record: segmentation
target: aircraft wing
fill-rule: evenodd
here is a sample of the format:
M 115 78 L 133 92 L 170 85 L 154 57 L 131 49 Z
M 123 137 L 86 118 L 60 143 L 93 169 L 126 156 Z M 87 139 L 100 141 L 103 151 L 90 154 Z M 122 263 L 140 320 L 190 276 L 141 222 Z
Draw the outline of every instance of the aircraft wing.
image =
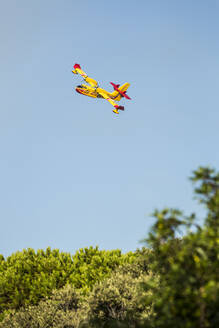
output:
M 97 87 L 98 85 L 97 81 L 96 81 L 93 79 L 87 76 L 87 75 L 81 68 L 79 64 L 75 64 L 74 66 L 74 70 L 71 71 L 75 74 L 80 74 L 86 82 L 90 84 L 93 87 Z
M 123 110 L 124 110 L 124 107 L 122 106 L 117 105 L 117 104 L 113 99 L 109 97 L 109 94 L 104 90 L 105 89 L 97 88 L 97 92 L 105 99 L 111 104 L 112 104 L 115 109 L 113 111 L 114 113 L 119 114 L 118 109 Z

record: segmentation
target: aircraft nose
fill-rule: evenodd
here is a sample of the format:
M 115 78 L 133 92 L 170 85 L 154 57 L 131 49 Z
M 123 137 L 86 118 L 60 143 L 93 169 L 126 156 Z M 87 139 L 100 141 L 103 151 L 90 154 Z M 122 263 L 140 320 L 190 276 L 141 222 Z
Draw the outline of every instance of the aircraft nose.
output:
M 77 93 L 82 94 L 81 89 L 77 87 L 75 88 L 76 92 L 79 92 Z

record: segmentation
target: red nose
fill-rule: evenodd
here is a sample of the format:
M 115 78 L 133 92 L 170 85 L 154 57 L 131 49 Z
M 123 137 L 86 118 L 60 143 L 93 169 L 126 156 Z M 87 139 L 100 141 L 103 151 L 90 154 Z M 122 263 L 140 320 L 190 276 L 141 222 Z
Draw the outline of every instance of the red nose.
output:
M 76 88 L 76 90 L 75 88 L 76 92 L 80 93 L 78 94 L 83 94 L 81 90 L 79 89 L 81 88 Z

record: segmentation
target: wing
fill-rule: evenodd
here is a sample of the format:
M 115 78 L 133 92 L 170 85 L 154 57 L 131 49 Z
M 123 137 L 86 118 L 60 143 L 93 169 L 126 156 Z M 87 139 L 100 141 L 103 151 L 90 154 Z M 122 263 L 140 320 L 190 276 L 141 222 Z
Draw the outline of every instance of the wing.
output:
M 108 92 L 103 89 L 99 88 L 97 88 L 97 92 L 105 99 L 111 104 L 112 104 L 115 109 L 113 111 L 114 113 L 119 114 L 118 110 L 124 110 L 124 107 L 122 106 L 117 105 L 117 103 L 111 98 L 110 97 L 108 93 Z
M 98 85 L 97 81 L 96 81 L 93 79 L 87 76 L 87 75 L 81 68 L 79 64 L 75 64 L 74 66 L 74 70 L 71 71 L 75 74 L 80 74 L 86 82 L 90 84 L 93 87 L 97 87 Z

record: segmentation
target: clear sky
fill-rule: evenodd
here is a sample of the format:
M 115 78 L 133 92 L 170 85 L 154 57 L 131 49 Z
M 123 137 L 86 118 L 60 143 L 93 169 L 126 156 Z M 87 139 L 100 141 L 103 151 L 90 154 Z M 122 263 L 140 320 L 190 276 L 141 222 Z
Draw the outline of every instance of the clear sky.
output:
M 165 206 L 183 209 L 188 214 L 198 208 L 192 197 L 192 186 L 188 179 L 192 171 L 201 165 L 209 165 L 219 169 L 219 100 L 218 96 L 219 74 L 219 1 L 192 0 L 135 0 L 99 0 L 93 1 L 59 0 L 9 0 L 0 2 L 0 211 L 1 226 L 0 253 L 6 256 L 18 250 L 29 247 L 36 249 L 50 247 L 73 253 L 81 247 L 98 245 L 102 249 L 120 249 L 124 252 L 143 246 L 138 241 L 145 237 L 153 221 L 149 215 L 156 208 L 161 209 Z M 99 81 L 102 87 L 112 91 L 110 81 L 117 83 L 131 82 L 128 93 L 132 100 L 122 100 L 120 104 L 125 106 L 125 111 L 118 116 L 112 113 L 112 107 L 107 101 L 86 97 L 76 93 L 73 88 L 81 82 L 81 78 L 71 73 L 73 63 L 79 63 L 87 74 Z

